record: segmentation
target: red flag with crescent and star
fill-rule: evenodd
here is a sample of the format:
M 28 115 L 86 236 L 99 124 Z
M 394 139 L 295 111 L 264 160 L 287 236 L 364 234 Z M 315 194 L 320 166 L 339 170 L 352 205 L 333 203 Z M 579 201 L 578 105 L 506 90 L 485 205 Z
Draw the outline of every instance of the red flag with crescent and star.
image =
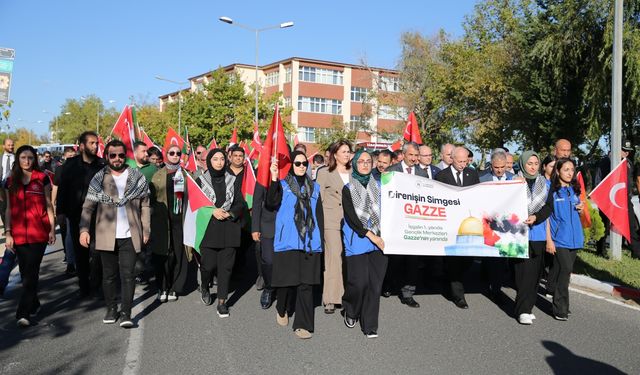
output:
M 422 144 L 422 141 L 416 117 L 413 111 L 409 114 L 409 118 L 406 125 L 403 136 L 404 140 L 417 143 L 418 145 Z
M 260 139 L 258 124 L 254 121 L 254 130 L 253 137 L 250 144 L 252 148 L 250 155 L 249 153 L 249 158 L 252 160 L 257 160 L 262 149 L 262 142 Z
M 172 143 L 173 144 L 177 145 L 181 150 L 185 147 L 185 142 L 182 138 L 174 129 L 170 128 L 169 127 L 165 140 L 163 149 L 164 153 Z
M 124 108 L 113 127 L 110 135 L 119 139 L 125 144 L 127 149 L 126 156 L 130 159 L 134 159 L 133 149 L 133 145 L 136 139 L 134 132 L 134 126 L 132 109 L 126 104 Z
M 265 139 L 259 159 L 257 181 L 264 187 L 268 187 L 270 179 L 270 167 L 273 162 L 277 162 L 279 171 L 279 179 L 284 179 L 288 173 L 291 163 L 289 150 L 280 115 L 278 106 L 276 106 L 271 125 Z
M 590 194 L 591 199 L 606 216 L 610 219 L 613 229 L 630 241 L 630 237 L 628 197 L 628 177 L 627 162 L 625 158 L 618 166 L 614 169 L 594 188 Z

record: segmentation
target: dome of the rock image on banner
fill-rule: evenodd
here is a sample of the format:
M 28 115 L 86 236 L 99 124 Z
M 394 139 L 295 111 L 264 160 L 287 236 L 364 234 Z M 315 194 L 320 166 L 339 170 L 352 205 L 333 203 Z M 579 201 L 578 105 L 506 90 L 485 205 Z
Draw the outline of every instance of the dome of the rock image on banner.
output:
M 472 216 L 469 216 L 462 221 L 459 227 L 455 245 L 445 246 L 445 255 L 466 256 L 477 256 L 478 252 L 481 252 L 487 256 L 500 256 L 498 248 L 486 245 L 483 233 L 483 225 L 482 220 Z

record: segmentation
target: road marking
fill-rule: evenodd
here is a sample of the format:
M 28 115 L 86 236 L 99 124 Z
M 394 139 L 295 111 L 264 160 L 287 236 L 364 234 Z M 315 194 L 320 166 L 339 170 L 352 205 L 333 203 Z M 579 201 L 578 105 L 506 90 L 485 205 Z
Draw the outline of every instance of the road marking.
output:
M 140 316 L 137 322 L 137 327 L 129 330 L 129 337 L 127 350 L 125 360 L 125 366 L 122 373 L 124 375 L 137 375 L 139 372 L 141 364 L 141 357 L 143 340 L 144 320 L 143 321 L 144 316 Z M 143 312 L 146 306 L 145 305 L 144 300 L 142 300 L 132 308 L 132 318 Z M 137 292 L 134 296 L 134 301 L 142 296 L 144 293 Z
M 640 307 L 630 305 L 618 300 L 615 300 L 610 298 L 579 289 L 573 287 L 569 287 L 569 290 L 598 299 L 606 301 L 613 304 L 621 306 L 638 311 L 640 311 Z

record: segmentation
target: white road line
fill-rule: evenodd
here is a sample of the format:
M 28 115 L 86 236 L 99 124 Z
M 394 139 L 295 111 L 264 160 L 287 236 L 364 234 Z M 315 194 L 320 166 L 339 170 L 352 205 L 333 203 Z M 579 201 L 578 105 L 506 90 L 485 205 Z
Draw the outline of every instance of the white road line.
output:
M 582 294 L 598 299 L 606 301 L 613 304 L 621 306 L 638 311 L 640 311 L 640 307 L 635 306 L 627 304 L 621 301 L 610 298 L 579 289 L 573 287 L 569 287 L 569 290 Z
M 130 331 L 125 361 L 125 366 L 122 373 L 124 375 L 136 375 L 139 373 L 141 365 L 141 358 L 143 342 L 144 321 L 144 317 L 141 316 L 137 322 L 137 327 L 129 330 Z M 144 299 L 142 300 L 132 308 L 132 317 L 134 317 L 141 313 L 146 307 Z M 134 296 L 134 300 L 140 298 L 145 292 L 139 291 Z

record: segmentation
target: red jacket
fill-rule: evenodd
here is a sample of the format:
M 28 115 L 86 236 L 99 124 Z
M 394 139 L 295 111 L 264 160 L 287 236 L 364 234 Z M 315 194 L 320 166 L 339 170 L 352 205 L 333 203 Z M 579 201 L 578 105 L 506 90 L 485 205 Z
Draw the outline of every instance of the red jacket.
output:
M 26 185 L 14 192 L 9 191 L 9 199 L 11 211 L 11 233 L 14 239 L 15 245 L 19 245 L 48 242 L 48 236 L 51 229 L 51 224 L 48 217 L 44 191 L 46 185 L 50 184 L 49 178 L 44 172 L 33 170 L 30 182 Z M 13 179 L 9 176 L 7 186 L 10 187 Z

